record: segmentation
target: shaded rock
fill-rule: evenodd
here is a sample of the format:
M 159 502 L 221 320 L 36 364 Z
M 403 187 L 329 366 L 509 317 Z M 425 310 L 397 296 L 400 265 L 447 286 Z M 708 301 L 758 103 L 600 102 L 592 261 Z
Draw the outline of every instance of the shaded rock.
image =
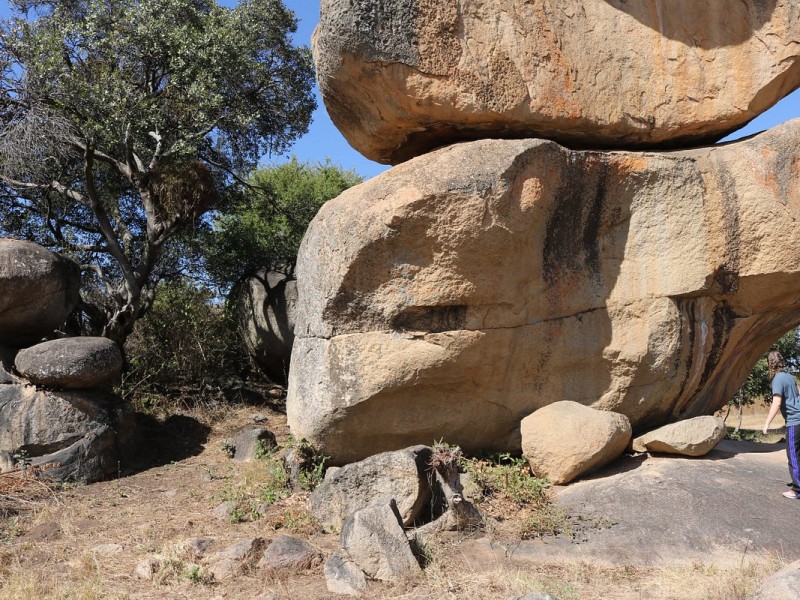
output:
M 57 481 L 76 481 L 93 482 L 118 473 L 125 451 L 132 443 L 134 432 L 133 410 L 129 404 L 110 394 L 99 392 L 37 391 L 34 387 L 11 384 L 0 386 L 0 452 L 7 452 L 12 455 L 23 456 L 34 466 L 47 466 L 42 476 Z
M 245 281 L 240 290 L 237 302 L 237 312 L 242 336 L 249 354 L 257 366 L 273 381 L 283 385 L 287 382 L 294 335 L 295 308 L 297 300 L 296 280 L 287 274 L 274 271 L 261 272 Z
M 233 440 L 234 450 L 233 459 L 239 462 L 249 462 L 256 459 L 277 446 L 275 435 L 268 430 L 260 427 L 250 426 L 246 426 L 239 431 Z
M 351 145 L 370 159 L 394 165 L 446 144 L 473 139 L 540 137 L 583 148 L 685 147 L 715 140 L 742 126 L 800 85 L 800 7 L 792 0 L 765 2 L 750 0 L 733 4 L 725 0 L 675 0 L 666 7 L 620 0 L 587 3 L 570 0 L 528 2 L 511 10 L 499 0 L 455 4 L 414 0 L 389 0 L 376 5 L 372 0 L 325 0 L 321 5 L 321 20 L 312 43 L 320 90 L 332 120 Z M 731 72 L 737 73 L 736 85 L 729 85 Z
M 286 535 L 278 535 L 267 548 L 258 564 L 259 568 L 270 570 L 290 569 L 295 570 L 308 570 L 322 563 L 322 555 L 308 543 L 295 537 Z
M 753 600 L 787 600 L 800 598 L 800 561 L 795 561 L 765 580 L 761 585 Z
M 384 451 L 443 439 L 473 454 L 483 449 L 520 451 L 520 419 L 556 400 L 570 400 L 626 415 L 638 433 L 678 420 L 715 412 L 740 387 L 756 360 L 785 332 L 800 323 L 796 299 L 800 285 L 800 229 L 788 225 L 800 217 L 800 174 L 793 149 L 800 146 L 800 119 L 744 141 L 708 148 L 672 153 L 578 152 L 541 140 L 488 140 L 454 145 L 402 164 L 325 204 L 309 227 L 298 254 L 298 318 L 287 402 L 288 422 L 295 437 L 309 439 L 338 466 Z
M 395 501 L 390 501 L 373 505 L 354 512 L 343 525 L 340 537 L 341 547 L 358 567 L 369 577 L 384 581 L 395 581 L 419 573 L 421 569 L 412 551 L 403 529 Z
M 701 416 L 666 425 L 636 438 L 632 441 L 632 449 L 637 452 L 656 452 L 692 456 L 703 456 L 713 449 L 725 436 L 727 431 L 723 419 L 712 416 Z
M 337 594 L 356 596 L 360 596 L 362 591 L 366 588 L 367 584 L 366 578 L 364 572 L 351 560 L 346 555 L 341 549 L 331 555 L 325 563 L 324 572 L 328 591 Z
M 0 384 L 19 383 L 19 380 L 11 373 L 13 369 L 14 359 L 17 351 L 0 345 Z
M 77 264 L 34 243 L 0 237 L 0 344 L 18 348 L 37 342 L 63 324 L 79 300 L 80 272 Z
M 48 341 L 20 351 L 16 356 L 15 365 L 18 372 L 34 384 L 65 389 L 77 389 L 110 388 L 119 383 L 123 362 L 122 355 L 117 345 L 111 340 L 101 337 L 74 337 Z
M 540 477 L 547 477 L 552 484 L 563 484 L 603 466 L 618 458 L 623 453 L 631 439 L 631 428 L 627 417 L 617 413 L 602 411 L 569 401 L 564 401 L 551 404 L 534 412 L 522 421 L 521 428 L 523 454 L 528 461 L 533 472 Z
M 323 528 L 332 531 L 340 531 L 346 519 L 357 510 L 379 502 L 395 501 L 403 525 L 410 525 L 421 515 L 431 498 L 431 488 L 425 475 L 431 455 L 430 449 L 424 446 L 416 446 L 397 451 L 381 453 L 340 468 L 328 468 L 324 480 L 316 487 L 310 498 L 311 512 Z

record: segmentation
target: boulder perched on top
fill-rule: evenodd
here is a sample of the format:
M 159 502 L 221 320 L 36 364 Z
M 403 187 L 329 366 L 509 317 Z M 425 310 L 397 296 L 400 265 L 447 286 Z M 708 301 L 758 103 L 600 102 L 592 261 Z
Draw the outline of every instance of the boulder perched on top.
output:
M 79 299 L 80 273 L 78 265 L 70 260 L 55 254 L 35 243 L 5 238 L 0 238 L 0 344 L 16 348 L 24 347 L 38 341 L 63 324 Z
M 74 481 L 93 482 L 117 474 L 124 449 L 133 441 L 133 412 L 129 404 L 110 394 L 99 392 L 72 392 L 38 391 L 32 386 L 11 384 L 0 386 L 0 452 L 45 468 L 43 476 L 58 481 Z
M 637 432 L 717 410 L 741 385 L 755 362 L 784 332 L 799 324 L 800 260 L 800 173 L 796 150 L 800 145 L 800 119 L 744 141 L 689 151 L 658 153 L 575 151 L 544 140 L 488 140 L 452 145 L 398 166 L 326 203 L 308 228 L 298 256 L 298 313 L 287 403 L 288 422 L 295 437 L 307 439 L 339 465 L 380 452 L 443 439 L 471 453 L 484 449 L 519 451 L 521 419 L 555 400 L 570 400 L 626 415 Z
M 712 416 L 701 416 L 669 424 L 635 438 L 632 443 L 632 449 L 637 452 L 653 452 L 691 456 L 695 457 L 704 455 L 711 451 L 726 435 L 726 428 L 724 422 L 721 418 Z
M 284 273 L 273 271 L 263 271 L 246 280 L 242 286 L 238 296 L 237 311 L 242 336 L 249 354 L 257 366 L 275 383 L 286 385 L 294 336 L 295 308 L 297 300 L 296 280 Z
M 564 484 L 614 461 L 623 453 L 631 438 L 631 427 L 627 418 L 622 414 L 598 410 L 572 401 L 560 401 L 541 408 L 521 421 L 522 450 L 533 472 L 540 477 L 547 477 L 552 484 Z
M 411 525 L 429 504 L 431 499 L 431 486 L 426 475 L 430 467 L 431 450 L 421 445 L 397 451 L 381 453 L 340 468 L 329 468 L 324 479 L 315 489 L 310 498 L 311 511 L 321 526 L 330 531 L 335 530 L 340 531 L 347 518 L 358 509 L 382 501 L 395 501 L 403 525 Z
M 500 0 L 463 0 L 457 3 L 416 0 L 322 0 L 320 23 L 312 43 L 321 94 L 332 120 L 354 148 L 377 162 L 396 164 L 451 142 L 484 138 L 543 137 L 572 147 L 631 148 L 685 147 L 718 139 L 743 125 L 800 85 L 800 5 L 794 0 L 757 1 L 677 0 L 666 2 L 535 0 L 511 5 Z
M 20 351 L 16 356 L 15 365 L 18 372 L 33 384 L 64 389 L 77 389 L 110 388 L 119 383 L 123 362 L 122 354 L 115 342 L 103 337 L 75 337 L 47 341 Z

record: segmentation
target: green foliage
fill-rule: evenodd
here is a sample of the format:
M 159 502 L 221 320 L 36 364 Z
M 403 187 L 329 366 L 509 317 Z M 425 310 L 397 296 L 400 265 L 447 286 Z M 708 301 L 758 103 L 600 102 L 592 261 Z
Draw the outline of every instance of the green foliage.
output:
M 313 491 L 316 487 L 323 479 L 329 457 L 320 453 L 318 449 L 310 442 L 304 438 L 297 440 L 291 435 L 287 444 L 287 449 L 293 450 L 296 454 L 298 463 L 300 467 L 297 474 L 297 484 L 299 488 L 305 491 Z
M 229 201 L 225 212 L 214 216 L 211 230 L 203 243 L 207 269 L 220 288 L 227 289 L 263 268 L 274 270 L 292 269 L 302 237 L 308 225 L 323 204 L 362 180 L 354 171 L 344 170 L 329 163 L 314 165 L 299 162 L 295 157 L 289 162 L 255 171 L 249 179 L 251 189 Z
M 486 459 L 463 459 L 463 467 L 480 489 L 484 497 L 499 495 L 506 498 L 517 506 L 525 506 L 542 507 L 550 504 L 547 492 L 549 485 L 546 479 L 534 477 L 531 473 L 527 461 L 523 458 L 514 457 L 507 453 L 503 453 Z
M 212 292 L 187 281 L 162 282 L 157 297 L 149 313 L 138 321 L 126 346 L 129 369 L 125 375 L 121 389 L 123 396 L 134 401 L 134 405 L 140 410 L 152 409 L 151 399 L 159 400 L 167 392 L 185 387 L 195 391 L 204 387 L 218 385 L 233 376 L 245 374 L 249 368 L 231 317 L 222 305 L 215 304 Z
M 770 397 L 771 383 L 767 366 L 767 355 L 765 354 L 756 363 L 744 383 L 735 397 L 728 402 L 733 405 L 744 405 L 751 404 L 757 399 Z M 797 333 L 797 329 L 792 329 L 785 334 L 775 343 L 771 349 L 777 350 L 784 356 L 787 371 L 796 374 L 800 368 L 800 347 Z
M 163 262 L 168 242 L 182 231 L 190 231 L 202 213 L 242 188 L 241 174 L 249 172 L 265 153 L 281 153 L 306 130 L 315 106 L 310 51 L 292 45 L 290 35 L 296 28 L 295 16 L 278 0 L 245 0 L 231 10 L 209 0 L 11 0 L 12 16 L 0 24 L 0 234 L 29 238 L 74 256 L 92 278 L 87 278 L 96 297 L 84 294 L 83 308 L 88 319 L 107 336 L 123 343 L 138 318 L 148 311 L 159 279 L 171 275 Z

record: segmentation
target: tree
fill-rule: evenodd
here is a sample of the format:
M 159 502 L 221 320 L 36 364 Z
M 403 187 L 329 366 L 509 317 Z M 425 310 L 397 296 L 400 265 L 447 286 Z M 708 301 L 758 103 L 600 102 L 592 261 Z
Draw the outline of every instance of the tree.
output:
M 214 0 L 11 0 L 13 16 L 0 25 L 0 232 L 14 233 L 74 256 L 88 275 L 81 305 L 92 329 L 123 344 L 135 322 L 152 304 L 158 280 L 180 271 L 182 254 L 175 251 L 179 234 L 189 235 L 200 216 L 246 183 L 243 178 L 267 152 L 283 152 L 294 139 L 306 132 L 315 103 L 312 93 L 313 78 L 309 50 L 292 46 L 288 35 L 296 29 L 294 15 L 278 0 L 243 0 L 234 10 L 218 6 Z
M 728 403 L 728 412 L 734 405 L 738 411 L 738 423 L 735 429 L 737 431 L 741 428 L 744 406 L 753 404 L 757 399 L 771 398 L 771 382 L 767 365 L 767 355 L 765 354 L 756 363 L 742 386 Z M 798 336 L 798 329 L 792 329 L 783 335 L 773 346 L 770 350 L 778 350 L 784 358 L 787 371 L 796 375 L 800 369 L 800 348 Z
M 293 158 L 289 162 L 255 171 L 250 178 L 251 188 L 235 200 L 226 213 L 217 215 L 203 244 L 207 270 L 218 286 L 227 291 L 238 283 L 262 269 L 293 272 L 300 242 L 310 222 L 324 203 L 340 194 L 348 188 L 361 182 L 362 178 L 352 170 L 344 170 L 329 163 L 312 165 Z

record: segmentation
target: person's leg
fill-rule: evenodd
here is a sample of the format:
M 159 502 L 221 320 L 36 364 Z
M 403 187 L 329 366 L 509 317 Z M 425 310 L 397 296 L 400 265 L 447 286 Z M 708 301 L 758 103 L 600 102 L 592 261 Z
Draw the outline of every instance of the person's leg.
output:
M 792 489 L 795 493 L 800 494 L 800 426 L 787 426 L 787 454 L 789 465 L 789 469 L 792 482 Z

